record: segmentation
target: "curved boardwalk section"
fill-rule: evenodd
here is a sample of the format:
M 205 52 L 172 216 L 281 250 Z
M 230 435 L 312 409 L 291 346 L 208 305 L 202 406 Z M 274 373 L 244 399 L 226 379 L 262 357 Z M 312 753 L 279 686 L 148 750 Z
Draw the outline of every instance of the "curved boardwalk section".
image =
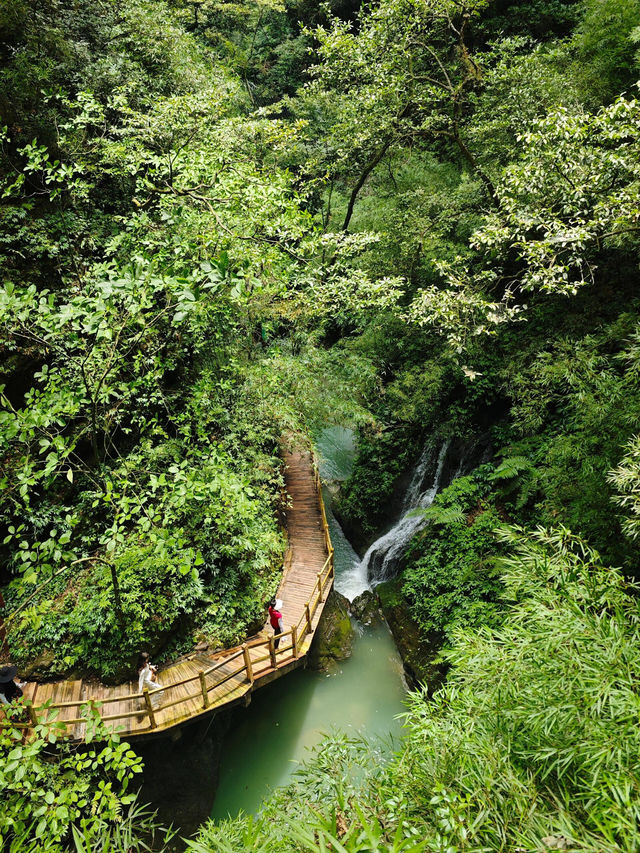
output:
M 286 487 L 290 500 L 286 513 L 289 543 L 283 576 L 278 595 L 283 601 L 283 622 L 286 627 L 276 651 L 268 621 L 257 637 L 242 646 L 213 654 L 193 654 L 159 671 L 158 678 L 163 690 L 139 693 L 136 681 L 113 687 L 78 680 L 52 683 L 29 683 L 25 691 L 32 723 L 48 718 L 63 722 L 69 735 L 78 741 L 85 738 L 88 707 L 94 706 L 108 727 L 128 738 L 162 732 L 205 714 L 210 714 L 238 703 L 249 703 L 251 692 L 303 664 L 333 581 L 333 551 L 329 536 L 317 469 L 310 452 L 299 450 L 284 450 Z

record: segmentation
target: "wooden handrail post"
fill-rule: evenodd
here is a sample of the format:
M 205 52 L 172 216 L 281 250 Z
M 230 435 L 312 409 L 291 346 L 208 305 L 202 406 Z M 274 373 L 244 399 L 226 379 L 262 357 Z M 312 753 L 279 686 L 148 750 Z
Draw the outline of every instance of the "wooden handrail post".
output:
M 36 710 L 33 704 L 34 703 L 30 703 L 28 707 L 28 711 L 31 722 L 33 726 L 37 726 L 39 724 Z
M 317 585 L 320 598 L 320 602 L 322 599 L 322 594 L 323 590 L 322 585 L 322 573 L 318 573 L 317 576 Z
M 274 669 L 277 665 L 276 655 L 275 642 L 273 634 L 269 639 L 269 652 L 271 660 L 271 664 Z
M 206 684 L 206 677 L 204 671 L 200 669 L 199 676 L 200 681 L 203 700 L 203 707 L 205 708 L 209 707 L 209 703 L 208 692 Z
M 146 708 L 150 720 L 150 724 L 152 729 L 156 728 L 156 723 L 154 710 L 152 704 L 149 693 L 148 687 L 144 687 L 143 691 Z
M 292 626 L 291 629 L 293 650 L 294 658 L 298 659 L 299 653 L 298 649 L 297 630 L 297 626 Z
M 243 644 L 242 648 L 247 677 L 252 686 L 254 682 L 253 668 L 249 651 L 247 644 Z
M 305 605 L 306 621 L 306 633 L 311 633 L 312 629 L 311 618 L 309 603 L 308 601 Z

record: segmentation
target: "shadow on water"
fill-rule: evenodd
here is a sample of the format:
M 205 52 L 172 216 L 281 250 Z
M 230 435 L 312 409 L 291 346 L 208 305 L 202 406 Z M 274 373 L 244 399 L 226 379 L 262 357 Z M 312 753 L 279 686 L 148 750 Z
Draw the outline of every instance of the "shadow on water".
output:
M 209 816 L 213 805 L 218 778 L 218 772 L 224 736 L 229 726 L 229 715 L 223 714 L 210 719 L 206 719 L 180 728 L 173 737 L 166 735 L 154 740 L 133 744 L 136 751 L 144 759 L 144 773 L 141 791 L 141 802 L 150 803 L 153 810 L 157 810 L 159 819 L 165 825 L 171 824 L 178 829 L 181 836 L 191 836 Z
M 211 813 L 214 818 L 233 816 L 239 811 L 254 812 L 271 789 L 286 782 L 293 769 L 292 749 L 304 736 L 304 723 L 312 693 L 306 688 L 305 672 L 299 670 L 255 693 L 251 705 L 237 715 L 230 733 L 224 744 L 219 785 Z

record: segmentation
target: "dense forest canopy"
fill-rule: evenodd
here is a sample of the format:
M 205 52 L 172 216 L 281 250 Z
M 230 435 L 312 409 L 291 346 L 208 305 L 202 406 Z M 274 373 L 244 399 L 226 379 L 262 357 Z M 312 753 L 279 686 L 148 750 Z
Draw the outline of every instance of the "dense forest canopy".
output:
M 358 429 L 358 458 L 338 502 L 341 519 L 355 542 L 369 544 L 389 515 L 398 481 L 430 440 L 490 448 L 438 497 L 407 553 L 395 588 L 423 633 L 447 644 L 448 681 L 437 697 L 413 693 L 404 753 L 389 765 L 369 760 L 371 745 L 332 742 L 288 793 L 276 794 L 259 818 L 203 828 L 195 850 L 393 850 L 638 850 L 639 798 L 637 540 L 640 533 L 640 324 L 638 282 L 640 226 L 640 1 L 629 0 L 380 0 L 376 3 L 186 0 L 5 0 L 0 11 L 0 325 L 0 502 L 1 580 L 11 658 L 34 678 L 86 674 L 122 681 L 143 644 L 169 659 L 203 640 L 220 647 L 240 641 L 263 623 L 263 603 L 277 588 L 285 546 L 280 441 L 336 422 Z M 11 850 L 143 849 L 128 784 L 140 767 L 134 754 L 116 740 L 84 760 L 43 726 L 29 747 L 4 728 L 0 740 L 5 807 L 0 832 Z M 354 761 L 376 770 L 348 778 Z

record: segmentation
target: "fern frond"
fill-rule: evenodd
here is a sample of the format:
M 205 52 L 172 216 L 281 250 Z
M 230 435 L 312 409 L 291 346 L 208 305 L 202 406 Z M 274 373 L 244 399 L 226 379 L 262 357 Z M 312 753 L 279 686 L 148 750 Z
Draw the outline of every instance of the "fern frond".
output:
M 436 504 L 426 508 L 423 512 L 425 517 L 434 524 L 439 525 L 447 525 L 457 523 L 461 523 L 466 520 L 466 516 L 462 509 L 458 506 L 442 507 Z
M 522 456 L 504 458 L 501 463 L 489 477 L 492 481 L 504 479 L 509 479 L 515 477 L 524 470 L 528 470 L 532 468 L 530 460 Z

